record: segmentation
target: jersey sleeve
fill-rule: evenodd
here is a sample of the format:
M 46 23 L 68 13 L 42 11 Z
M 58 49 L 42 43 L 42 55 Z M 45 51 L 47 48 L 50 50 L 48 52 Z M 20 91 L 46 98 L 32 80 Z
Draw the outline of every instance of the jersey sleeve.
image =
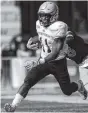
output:
M 58 29 L 55 36 L 55 40 L 57 38 L 64 38 L 65 37 L 68 30 L 68 25 L 66 23 L 62 23 L 58 25 Z

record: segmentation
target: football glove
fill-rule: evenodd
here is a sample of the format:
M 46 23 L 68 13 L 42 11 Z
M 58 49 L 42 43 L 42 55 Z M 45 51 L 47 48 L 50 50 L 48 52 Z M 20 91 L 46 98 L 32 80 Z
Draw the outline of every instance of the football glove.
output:
M 45 59 L 44 58 L 40 58 L 38 64 L 42 64 L 45 63 Z
M 38 64 L 38 62 L 36 61 L 29 61 L 29 60 L 25 62 L 24 66 L 28 72 L 29 71 L 32 69 L 32 68 L 37 66 Z

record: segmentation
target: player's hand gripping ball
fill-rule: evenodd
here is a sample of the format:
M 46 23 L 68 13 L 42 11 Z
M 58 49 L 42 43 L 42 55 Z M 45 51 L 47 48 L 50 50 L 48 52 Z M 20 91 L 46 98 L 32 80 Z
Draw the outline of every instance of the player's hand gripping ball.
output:
M 28 41 L 27 46 L 28 49 L 37 50 L 38 48 L 38 43 L 34 38 L 30 38 Z

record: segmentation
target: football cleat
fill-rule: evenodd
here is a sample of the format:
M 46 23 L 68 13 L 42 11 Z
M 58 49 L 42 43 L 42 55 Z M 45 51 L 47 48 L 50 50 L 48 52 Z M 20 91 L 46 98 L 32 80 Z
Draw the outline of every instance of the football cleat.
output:
M 79 90 L 78 90 L 81 95 L 83 98 L 83 100 L 86 100 L 87 98 L 88 93 L 84 86 L 82 81 L 80 79 L 78 82 L 80 85 L 81 86 Z
M 4 105 L 4 108 L 7 113 L 8 112 L 14 112 L 16 108 L 17 107 L 13 107 L 11 104 L 7 103 Z

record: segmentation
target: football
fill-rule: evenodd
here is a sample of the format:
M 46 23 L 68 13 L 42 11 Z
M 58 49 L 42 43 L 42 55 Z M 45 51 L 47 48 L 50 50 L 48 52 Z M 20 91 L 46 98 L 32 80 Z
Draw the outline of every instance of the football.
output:
M 29 49 L 36 50 L 41 47 L 40 40 L 39 42 L 38 36 L 34 36 L 36 37 L 32 37 L 28 40 L 27 47 Z
M 32 43 L 30 44 L 34 44 L 39 43 L 39 41 L 38 36 L 35 36 L 31 38 Z

